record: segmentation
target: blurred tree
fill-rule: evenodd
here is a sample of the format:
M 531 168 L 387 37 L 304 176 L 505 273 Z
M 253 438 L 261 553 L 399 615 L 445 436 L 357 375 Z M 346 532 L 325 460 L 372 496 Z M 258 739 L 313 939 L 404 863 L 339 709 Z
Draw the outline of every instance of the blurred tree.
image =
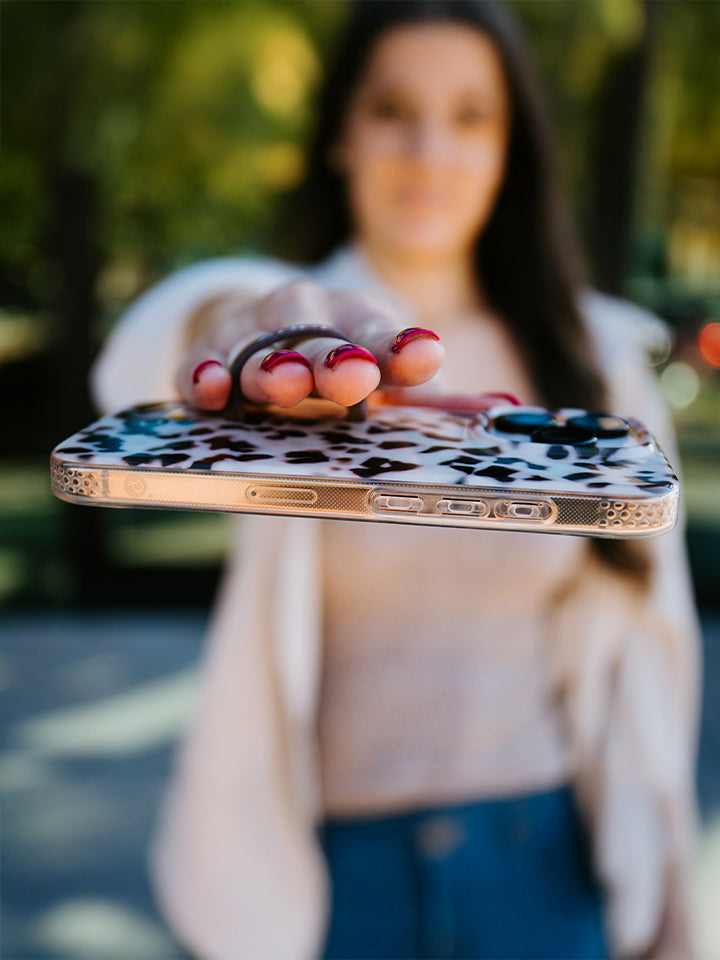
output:
M 678 0 L 551 0 L 510 0 L 525 24 L 546 85 L 559 130 L 569 189 L 588 251 L 593 278 L 601 287 L 631 295 L 664 314 L 696 310 L 687 298 L 698 295 L 708 310 L 717 309 L 720 296 L 720 59 L 714 53 L 720 30 L 720 4 Z
M 5 453 L 41 454 L 90 414 L 85 382 L 88 362 L 118 311 L 149 283 L 176 267 L 201 257 L 267 249 L 278 198 L 302 175 L 304 142 L 321 65 L 347 7 L 346 0 L 183 0 L 173 3 L 128 3 L 124 0 L 5 0 L 2 7 L 0 100 L 3 110 L 0 173 L 0 402 L 8 406 L 23 396 L 23 407 L 4 423 Z M 524 23 L 556 118 L 568 188 L 589 252 L 593 279 L 606 289 L 624 291 L 662 313 L 695 323 L 720 303 L 720 65 L 715 42 L 720 33 L 720 4 L 671 0 L 508 0 Z M 74 520 L 75 555 L 87 558 L 82 576 L 100 575 L 93 523 L 108 523 L 96 516 Z
M 642 22 L 629 43 L 614 54 L 607 65 L 596 96 L 595 125 L 589 153 L 589 175 L 591 198 L 587 232 L 594 282 L 602 290 L 616 295 L 623 292 L 635 202 L 636 178 L 639 173 L 638 152 L 640 148 L 651 55 L 663 6 L 652 0 L 644 0 L 635 7 L 642 13 Z

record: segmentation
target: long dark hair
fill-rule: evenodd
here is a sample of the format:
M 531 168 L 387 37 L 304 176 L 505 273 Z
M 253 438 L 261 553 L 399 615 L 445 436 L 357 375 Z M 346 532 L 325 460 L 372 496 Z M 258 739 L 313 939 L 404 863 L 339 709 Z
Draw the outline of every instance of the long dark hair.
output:
M 577 305 L 582 276 L 578 248 L 562 203 L 549 125 L 536 78 L 518 24 L 499 0 L 355 0 L 319 93 L 315 133 L 309 147 L 307 172 L 303 183 L 289 199 L 282 220 L 284 237 L 295 241 L 283 251 L 303 263 L 318 262 L 353 236 L 353 224 L 344 182 L 331 163 L 332 148 L 340 137 L 352 97 L 378 37 L 394 27 L 425 22 L 456 22 L 480 30 L 492 40 L 502 60 L 511 103 L 511 129 L 505 177 L 489 221 L 475 244 L 474 258 L 480 286 L 493 310 L 504 319 L 541 399 L 550 407 L 575 406 L 593 410 L 605 408 L 607 389 L 594 360 L 589 337 Z M 638 553 L 607 541 L 597 541 L 598 552 L 617 570 L 642 573 Z

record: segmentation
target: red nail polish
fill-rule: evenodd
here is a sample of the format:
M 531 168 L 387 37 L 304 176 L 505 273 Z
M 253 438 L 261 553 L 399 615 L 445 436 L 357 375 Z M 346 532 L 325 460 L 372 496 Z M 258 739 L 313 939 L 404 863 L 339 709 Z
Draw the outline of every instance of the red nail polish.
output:
M 289 362 L 298 362 L 303 364 L 306 368 L 311 369 L 311 365 L 305 356 L 295 351 L 285 350 L 278 350 L 270 353 L 263 359 L 260 365 L 260 369 L 264 371 L 270 371 L 276 366 L 282 363 Z
M 432 339 L 439 342 L 439 336 L 432 331 L 427 329 L 415 327 L 410 327 L 401 331 L 397 336 L 394 343 L 391 348 L 392 352 L 399 352 L 405 344 L 413 340 L 424 338 Z
M 487 400 L 489 405 L 496 405 L 498 399 L 503 400 L 513 405 L 521 406 L 522 404 L 521 400 L 517 398 L 517 396 L 513 394 L 502 392 L 491 392 L 493 393 L 484 394 L 478 399 Z
M 334 348 L 326 355 L 324 362 L 325 366 L 332 369 L 340 362 L 347 359 L 362 359 L 377 364 L 376 358 L 366 349 L 350 343 L 346 343 Z
M 207 360 L 202 362 L 195 368 L 193 372 L 192 377 L 193 384 L 197 384 L 199 382 L 200 376 L 201 371 L 206 367 L 210 365 L 214 365 L 223 366 L 220 362 L 216 360 Z

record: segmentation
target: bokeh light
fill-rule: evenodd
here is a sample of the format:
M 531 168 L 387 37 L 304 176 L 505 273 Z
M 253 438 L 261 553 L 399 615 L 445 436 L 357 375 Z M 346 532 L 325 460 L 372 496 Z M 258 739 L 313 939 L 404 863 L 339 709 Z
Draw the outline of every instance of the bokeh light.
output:
M 704 359 L 713 366 L 720 367 L 720 322 L 710 322 L 705 325 L 700 334 L 699 339 L 699 348 Z
M 255 62 L 252 77 L 253 92 L 264 109 L 283 117 L 292 114 L 300 108 L 307 95 L 309 85 L 316 80 L 320 69 L 316 56 L 305 35 L 300 30 L 287 27 L 270 30 L 262 36 L 255 52 Z
M 660 376 L 660 382 L 661 388 L 667 400 L 674 408 L 681 409 L 688 407 L 697 397 L 700 386 L 700 380 L 696 371 L 691 365 L 682 361 L 677 361 L 670 364 L 665 368 Z

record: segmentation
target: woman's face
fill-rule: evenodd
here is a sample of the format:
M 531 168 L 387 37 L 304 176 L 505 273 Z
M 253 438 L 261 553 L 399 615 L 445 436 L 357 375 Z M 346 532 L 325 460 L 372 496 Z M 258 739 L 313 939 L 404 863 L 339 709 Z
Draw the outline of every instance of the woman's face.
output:
M 345 177 L 357 235 L 371 254 L 424 262 L 466 255 L 487 222 L 503 177 L 510 122 L 509 98 L 501 60 L 491 40 L 479 30 L 460 24 L 438 23 L 395 27 L 378 39 L 351 103 L 343 133 L 335 148 L 334 157 Z

